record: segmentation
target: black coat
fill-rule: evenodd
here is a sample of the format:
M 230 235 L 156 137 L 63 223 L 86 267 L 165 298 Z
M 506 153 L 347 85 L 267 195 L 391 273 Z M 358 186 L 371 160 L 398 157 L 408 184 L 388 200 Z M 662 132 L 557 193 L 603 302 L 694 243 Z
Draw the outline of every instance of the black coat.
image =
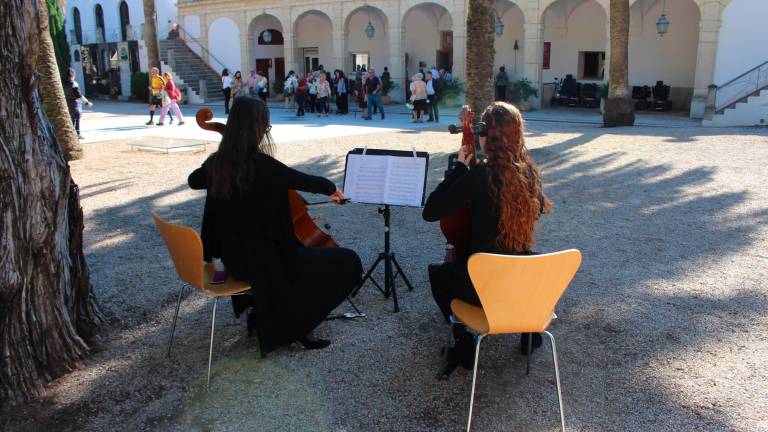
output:
M 302 173 L 287 166 L 267 155 L 258 155 L 254 160 L 256 176 L 249 190 L 227 199 L 215 198 L 209 193 L 206 198 L 201 232 L 206 262 L 215 257 L 221 257 L 229 274 L 239 279 L 250 280 L 253 288 L 253 302 L 257 316 L 255 324 L 263 354 L 302 337 L 324 319 L 329 310 L 307 303 L 304 296 L 297 289 L 297 274 L 297 241 L 295 237 L 288 198 L 288 189 L 331 195 L 337 187 L 327 179 Z M 214 155 L 188 177 L 189 186 L 194 189 L 207 189 L 211 184 L 208 167 Z M 328 306 L 332 310 L 338 303 Z

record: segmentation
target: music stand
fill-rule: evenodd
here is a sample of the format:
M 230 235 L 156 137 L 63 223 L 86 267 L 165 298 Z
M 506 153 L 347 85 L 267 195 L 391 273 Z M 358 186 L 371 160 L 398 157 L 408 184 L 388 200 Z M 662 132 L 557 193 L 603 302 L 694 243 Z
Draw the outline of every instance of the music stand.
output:
M 390 201 L 385 197 L 378 202 L 365 202 L 371 204 L 379 204 L 378 213 L 382 215 L 384 222 L 384 251 L 379 253 L 376 260 L 367 271 L 360 284 L 350 295 L 354 298 L 369 279 L 379 291 L 387 298 L 392 297 L 395 313 L 400 311 L 395 280 L 397 276 L 401 276 L 409 290 L 413 292 L 413 287 L 404 272 L 391 249 L 390 239 L 391 235 L 391 205 L 409 205 Z M 351 150 L 347 156 L 347 165 L 345 169 L 345 194 L 347 190 L 347 181 L 349 177 L 347 171 L 350 165 L 350 156 L 383 157 L 403 157 L 424 159 L 424 172 L 423 181 L 420 187 L 420 194 L 419 207 L 423 205 L 424 197 L 426 190 L 426 181 L 429 155 L 425 152 L 369 149 Z M 384 282 L 383 287 L 373 278 L 373 272 L 382 261 L 384 265 Z M 355 201 L 354 193 L 350 198 Z M 397 270 L 393 275 L 393 266 Z

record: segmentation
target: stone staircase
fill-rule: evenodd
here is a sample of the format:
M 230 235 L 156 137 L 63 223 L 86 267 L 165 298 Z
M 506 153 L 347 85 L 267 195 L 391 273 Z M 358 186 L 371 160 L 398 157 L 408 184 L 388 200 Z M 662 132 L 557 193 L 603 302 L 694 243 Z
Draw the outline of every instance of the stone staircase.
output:
M 161 61 L 172 69 L 173 75 L 181 79 L 187 89 L 188 99 L 193 102 L 201 100 L 206 104 L 223 101 L 223 95 L 221 89 L 221 78 L 218 72 L 213 69 L 196 53 L 190 49 L 182 39 L 160 40 L 160 53 Z M 205 90 L 201 93 L 201 80 L 205 81 Z M 190 96 L 189 92 L 193 92 L 197 97 Z M 170 59 L 168 54 L 172 51 L 172 55 Z
M 764 89 L 732 105 L 717 113 L 710 119 L 704 119 L 702 123 L 705 126 L 719 127 L 730 126 L 768 126 L 768 89 Z

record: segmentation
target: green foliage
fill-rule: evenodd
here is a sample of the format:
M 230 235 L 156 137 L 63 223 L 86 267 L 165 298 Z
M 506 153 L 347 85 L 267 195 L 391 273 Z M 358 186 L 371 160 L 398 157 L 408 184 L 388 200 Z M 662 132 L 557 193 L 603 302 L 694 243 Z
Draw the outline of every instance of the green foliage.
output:
M 283 94 L 284 90 L 284 82 L 280 80 L 275 80 L 272 85 L 272 93 L 275 95 Z
M 149 77 L 148 73 L 144 72 L 136 72 L 131 77 L 131 95 L 135 98 L 142 101 L 149 101 Z
M 519 79 L 521 80 L 513 82 L 510 91 L 510 99 L 514 102 L 520 102 L 527 101 L 529 97 L 534 96 L 538 96 L 538 89 L 534 87 L 531 81 L 526 78 Z
M 67 78 L 67 72 L 70 65 L 71 58 L 69 45 L 67 41 L 66 34 L 65 21 L 59 4 L 59 0 L 46 0 L 47 10 L 48 10 L 50 35 L 53 43 L 58 69 L 63 83 Z
M 603 99 L 607 99 L 608 98 L 609 86 L 609 82 L 605 82 L 601 83 L 598 87 L 598 93 L 599 97 Z
M 398 84 L 394 81 L 392 80 L 390 76 L 387 76 L 386 79 L 382 79 L 382 95 L 386 96 L 390 93 L 389 92 L 397 88 Z
M 442 80 L 440 83 L 440 99 L 457 99 L 464 93 L 465 87 L 464 83 L 457 78 L 453 78 L 450 80 Z

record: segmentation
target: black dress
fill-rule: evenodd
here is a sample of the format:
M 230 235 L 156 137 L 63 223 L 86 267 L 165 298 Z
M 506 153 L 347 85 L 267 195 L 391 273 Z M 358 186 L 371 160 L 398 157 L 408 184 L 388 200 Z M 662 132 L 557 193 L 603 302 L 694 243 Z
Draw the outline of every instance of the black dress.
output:
M 331 195 L 337 187 L 325 178 L 304 174 L 289 167 L 267 155 L 260 154 L 253 159 L 256 177 L 248 190 L 228 199 L 215 198 L 209 193 L 206 198 L 201 233 L 206 261 L 220 256 L 231 276 L 251 281 L 253 292 L 254 319 L 249 319 L 249 324 L 258 334 L 262 355 L 301 338 L 322 322 L 329 313 L 338 306 L 361 281 L 362 265 L 355 251 L 342 248 L 306 248 L 298 244 L 294 233 L 288 198 L 288 189 Z M 215 154 L 189 176 L 188 185 L 194 189 L 207 189 L 210 184 L 208 165 Z
M 477 164 L 469 170 L 463 163 L 457 163 L 444 180 L 429 196 L 423 211 L 423 218 L 427 221 L 438 221 L 464 206 L 466 202 L 470 201 L 471 225 L 471 243 L 467 255 L 457 257 L 456 261 L 429 265 L 429 278 L 434 299 L 447 320 L 451 313 L 450 304 L 453 299 L 457 298 L 480 307 L 480 301 L 470 279 L 467 268 L 468 257 L 477 252 L 529 254 L 529 251 L 513 252 L 500 250 L 495 242 L 498 236 L 499 212 L 498 205 L 491 195 L 489 185 L 490 177 L 485 164 Z

